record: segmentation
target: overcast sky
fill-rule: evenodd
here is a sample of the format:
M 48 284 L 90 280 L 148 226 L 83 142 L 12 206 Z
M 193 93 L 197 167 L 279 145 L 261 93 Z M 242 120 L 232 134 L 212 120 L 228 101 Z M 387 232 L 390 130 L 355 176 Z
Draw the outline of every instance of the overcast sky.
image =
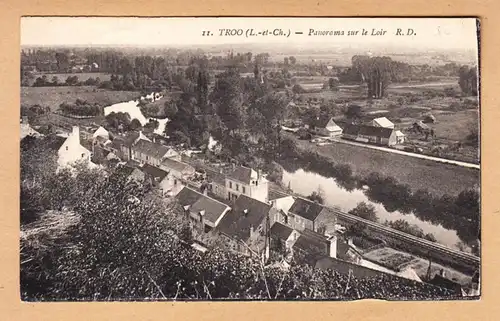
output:
M 26 17 L 21 19 L 21 45 L 164 45 L 244 44 L 257 43 L 265 44 L 282 43 L 305 44 L 312 48 L 321 48 L 321 44 L 332 44 L 332 43 L 375 46 L 394 45 L 411 48 L 448 49 L 464 49 L 477 50 L 476 20 L 472 18 L 308 18 L 161 18 L 61 17 Z M 286 32 L 291 31 L 290 37 L 278 36 L 260 36 L 248 38 L 244 36 L 219 36 L 220 28 L 238 28 L 245 29 L 252 28 L 256 31 L 280 28 Z M 344 36 L 308 36 L 309 29 L 322 30 L 344 30 Z M 372 29 L 388 31 L 382 36 L 361 36 L 361 31 L 355 36 L 347 36 L 348 30 L 361 30 L 365 28 L 371 35 Z M 412 36 L 395 36 L 396 28 L 401 28 L 404 32 L 411 27 L 417 34 Z M 214 35 L 209 37 L 201 35 L 203 30 L 210 30 Z M 294 35 L 294 31 L 302 31 L 304 35 Z

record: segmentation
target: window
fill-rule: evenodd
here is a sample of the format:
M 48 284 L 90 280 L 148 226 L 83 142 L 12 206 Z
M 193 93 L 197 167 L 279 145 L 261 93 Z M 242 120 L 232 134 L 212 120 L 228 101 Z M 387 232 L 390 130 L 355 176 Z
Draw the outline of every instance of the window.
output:
M 239 186 L 240 185 L 236 184 L 236 191 L 239 191 Z
M 84 158 L 85 156 L 84 152 L 83 154 L 82 152 L 81 157 Z
M 229 181 L 229 188 L 233 189 L 232 188 L 232 183 L 233 182 Z
M 67 145 L 66 147 L 66 151 L 68 151 L 69 147 Z
M 177 185 L 177 181 L 178 180 L 174 179 L 174 185 Z
M 244 195 L 246 191 L 245 186 L 242 186 L 242 192 Z
M 149 160 L 149 156 L 146 156 L 146 160 Z

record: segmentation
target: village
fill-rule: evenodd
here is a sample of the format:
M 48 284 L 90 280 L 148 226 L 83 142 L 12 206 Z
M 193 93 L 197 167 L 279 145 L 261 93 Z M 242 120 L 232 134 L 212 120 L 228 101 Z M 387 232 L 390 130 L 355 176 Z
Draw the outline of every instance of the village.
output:
M 428 50 L 365 45 L 316 44 L 316 50 L 285 45 L 208 44 L 202 46 L 116 46 L 25 45 L 21 51 L 20 159 L 21 297 L 26 300 L 76 300 L 281 299 L 472 299 L 480 296 L 481 243 L 479 99 L 477 51 L 470 48 Z M 376 28 L 376 38 L 383 40 L 386 28 Z
M 151 184 L 164 198 L 174 198 L 182 207 L 198 237 L 193 240 L 192 247 L 202 252 L 210 250 L 206 243 L 214 234 L 223 239 L 226 249 L 248 256 L 258 256 L 264 263 L 269 260 L 271 251 L 285 255 L 279 265 L 287 266 L 294 255 L 300 257 L 313 267 L 323 269 L 339 269 L 360 276 L 383 273 L 419 282 L 423 279 L 432 284 L 450 289 L 457 295 L 468 295 L 478 289 L 477 271 L 471 282 L 466 285 L 445 276 L 446 264 L 433 266 L 431 262 L 434 257 L 438 260 L 448 255 L 451 263 L 463 259 L 470 272 L 474 271 L 475 261 L 470 258 L 463 258 L 464 253 L 455 252 L 428 242 L 437 254 L 428 259 L 426 275 L 418 275 L 409 261 L 399 265 L 384 266 L 383 262 L 370 261 L 369 251 L 357 247 L 346 233 L 346 227 L 339 223 L 348 221 L 339 219 L 339 209 L 326 207 L 302 196 L 290 194 L 266 179 L 267 173 L 240 165 L 230 164 L 226 165 L 201 163 L 194 158 L 192 152 L 180 151 L 160 143 L 162 136 L 152 133 L 145 134 L 141 131 L 123 134 L 111 133 L 103 127 L 87 126 L 83 128 L 74 125 L 71 132 L 58 131 L 53 149 L 57 152 L 59 169 L 68 168 L 78 163 L 94 168 L 113 168 L 123 170 L 130 179 L 141 184 Z M 310 140 L 320 146 L 333 139 L 342 139 L 385 146 L 393 146 L 404 142 L 404 135 L 386 118 L 376 118 L 370 124 L 346 126 L 343 131 L 331 118 L 322 125 L 316 125 L 315 132 L 323 136 Z M 43 136 L 30 126 L 25 117 L 21 122 L 21 138 Z M 421 239 L 409 241 L 423 247 Z M 341 217 L 350 215 L 342 212 Z M 285 131 L 295 131 L 285 127 Z

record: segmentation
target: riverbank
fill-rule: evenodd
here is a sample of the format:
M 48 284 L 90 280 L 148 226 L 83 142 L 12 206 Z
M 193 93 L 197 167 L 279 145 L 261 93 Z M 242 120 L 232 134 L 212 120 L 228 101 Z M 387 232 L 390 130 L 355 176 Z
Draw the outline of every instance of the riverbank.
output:
M 466 189 L 471 188 L 480 184 L 480 172 L 476 169 L 466 168 L 413 157 L 345 144 L 335 144 L 323 146 L 319 146 L 312 144 L 308 141 L 295 139 L 299 150 L 313 150 L 324 156 L 330 158 L 339 164 L 350 164 L 354 175 L 366 176 L 373 172 L 377 172 L 383 175 L 394 177 L 399 183 L 408 185 L 413 190 L 426 189 L 430 192 L 435 195 L 441 196 L 445 194 L 452 195 L 456 195 Z

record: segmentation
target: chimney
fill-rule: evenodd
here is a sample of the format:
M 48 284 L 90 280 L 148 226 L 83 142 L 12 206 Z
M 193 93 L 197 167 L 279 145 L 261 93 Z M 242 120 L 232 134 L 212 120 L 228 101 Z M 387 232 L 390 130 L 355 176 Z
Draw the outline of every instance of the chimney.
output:
M 337 236 L 334 236 L 329 239 L 329 256 L 333 258 L 336 258 L 337 256 Z
M 262 176 L 262 171 L 263 170 L 259 169 L 258 168 L 257 173 L 258 180 L 260 180 Z
M 205 210 L 201 210 L 199 213 L 200 217 L 200 222 L 202 230 L 204 230 L 205 221 L 204 220 Z
M 77 138 L 78 144 L 80 141 L 80 134 L 79 127 L 77 126 L 73 126 L 72 129 L 72 135 Z

